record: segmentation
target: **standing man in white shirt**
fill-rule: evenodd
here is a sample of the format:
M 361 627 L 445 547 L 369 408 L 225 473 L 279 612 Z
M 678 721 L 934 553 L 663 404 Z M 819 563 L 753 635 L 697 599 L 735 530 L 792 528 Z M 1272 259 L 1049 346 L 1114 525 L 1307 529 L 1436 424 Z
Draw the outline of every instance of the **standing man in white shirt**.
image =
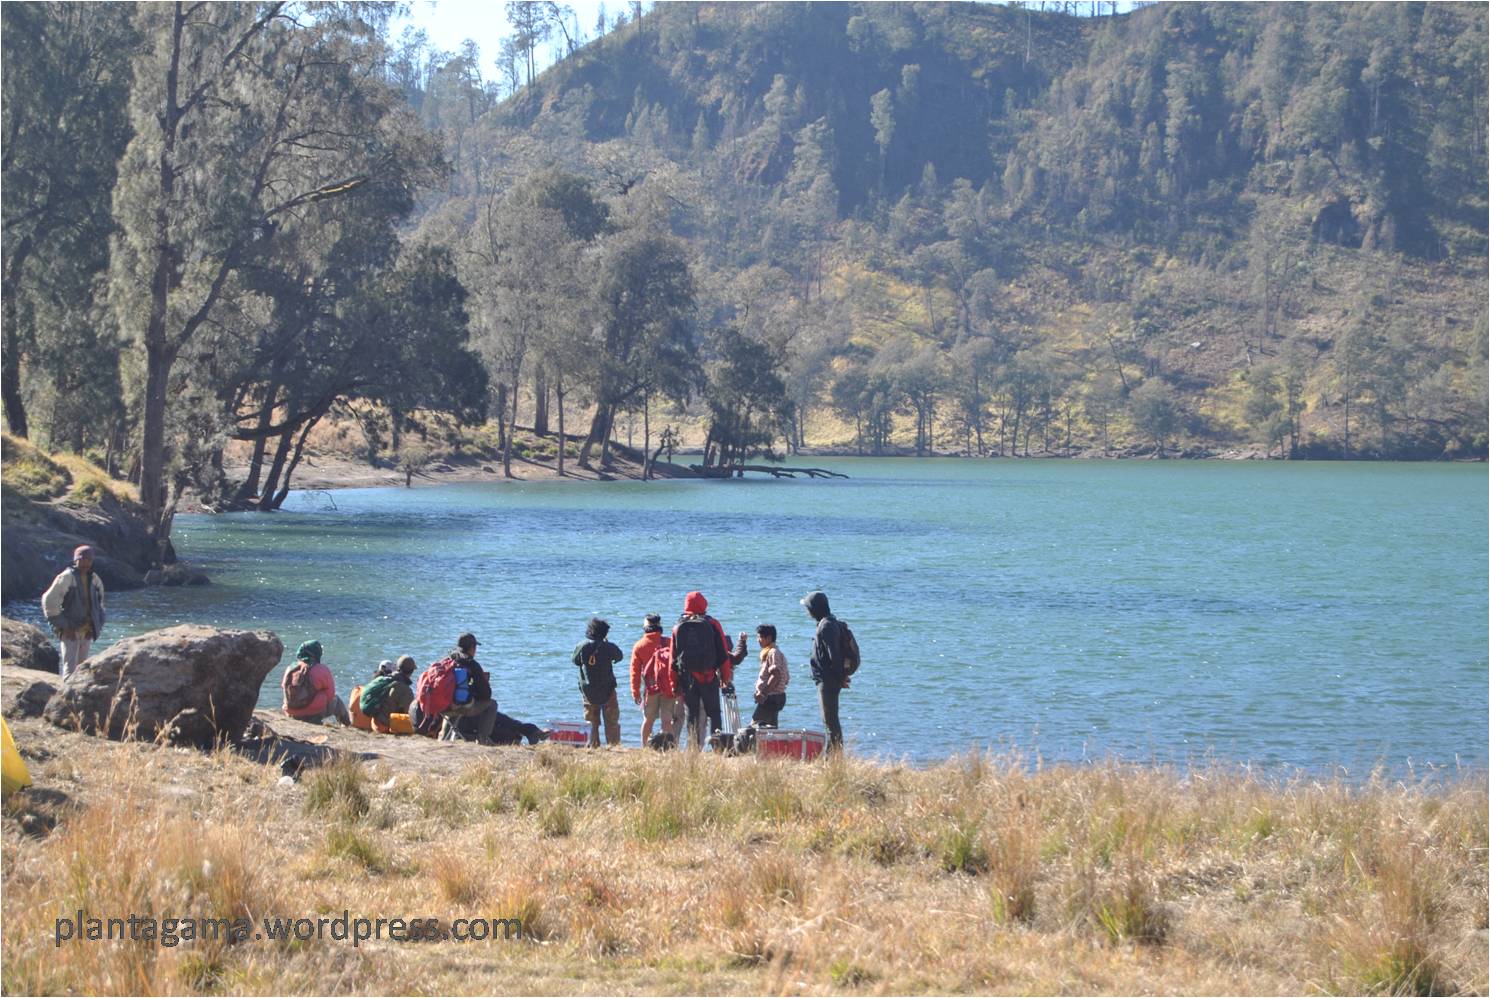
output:
M 59 573 L 42 597 L 43 612 L 61 642 L 62 652 L 60 670 L 63 679 L 89 655 L 92 642 L 98 638 L 105 621 L 105 590 L 102 582 L 93 571 L 93 549 L 88 544 L 75 548 L 72 566 Z

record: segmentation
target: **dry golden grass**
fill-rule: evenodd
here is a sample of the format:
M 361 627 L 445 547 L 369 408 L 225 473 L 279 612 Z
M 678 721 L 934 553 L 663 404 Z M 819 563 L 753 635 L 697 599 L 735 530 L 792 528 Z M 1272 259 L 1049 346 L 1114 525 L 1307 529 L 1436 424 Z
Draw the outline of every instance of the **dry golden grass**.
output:
M 27 498 L 40 501 L 65 497 L 72 501 L 85 504 L 99 504 L 108 496 L 124 504 L 138 503 L 138 488 L 129 482 L 113 479 L 106 470 L 82 455 L 67 452 L 45 453 L 27 440 L 5 433 L 0 435 L 0 449 L 3 453 L 3 468 L 0 472 L 7 488 Z
M 443 781 L 343 764 L 281 786 L 277 773 L 227 753 L 205 755 L 56 734 L 25 721 L 23 749 L 46 737 L 51 755 L 31 763 L 38 787 L 60 789 L 73 799 L 49 836 L 23 835 L 18 817 L 39 803 L 17 794 L 4 807 L 3 990 L 8 993 L 1011 993 L 1485 993 L 1487 794 L 1482 776 L 1418 786 L 1300 782 L 1280 787 L 1220 769 L 1185 774 L 1119 765 L 1037 769 L 1016 758 L 965 757 L 923 771 L 842 759 L 809 765 L 635 752 L 584 753 L 555 746 L 494 751 L 490 760 Z M 467 943 L 246 942 L 230 944 L 54 943 L 55 919 L 80 909 L 96 915 L 317 916 L 521 918 L 524 940 Z

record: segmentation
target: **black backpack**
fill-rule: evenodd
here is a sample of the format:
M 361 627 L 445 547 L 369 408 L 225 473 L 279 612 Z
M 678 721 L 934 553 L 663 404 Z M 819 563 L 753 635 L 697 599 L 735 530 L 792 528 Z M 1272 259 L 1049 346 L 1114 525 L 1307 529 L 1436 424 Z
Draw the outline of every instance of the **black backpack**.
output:
M 853 676 L 857 671 L 860 665 L 860 650 L 856 639 L 847 624 L 839 619 L 838 624 L 841 632 L 840 637 L 840 653 L 842 657 L 843 672 L 845 676 Z
M 675 673 L 681 679 L 688 673 L 705 673 L 719 668 L 722 664 L 722 652 L 718 630 L 707 616 L 689 615 L 682 618 L 676 629 L 672 647 L 672 663 Z

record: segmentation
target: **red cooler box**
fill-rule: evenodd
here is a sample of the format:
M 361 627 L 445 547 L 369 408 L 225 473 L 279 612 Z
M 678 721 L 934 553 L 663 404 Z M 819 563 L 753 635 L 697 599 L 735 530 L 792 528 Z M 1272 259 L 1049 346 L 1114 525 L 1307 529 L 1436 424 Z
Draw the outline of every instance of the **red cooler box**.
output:
M 549 740 L 556 743 L 583 746 L 588 744 L 591 724 L 583 722 L 549 721 L 548 728 Z
M 818 757 L 826 748 L 827 736 L 821 732 L 803 729 L 776 729 L 762 728 L 757 730 L 757 751 L 761 756 L 781 757 L 809 761 Z

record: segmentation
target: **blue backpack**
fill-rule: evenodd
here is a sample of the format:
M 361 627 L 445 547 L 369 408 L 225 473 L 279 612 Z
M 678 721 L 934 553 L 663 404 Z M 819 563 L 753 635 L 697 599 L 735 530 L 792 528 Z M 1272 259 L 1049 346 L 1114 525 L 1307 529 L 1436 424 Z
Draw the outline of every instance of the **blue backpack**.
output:
M 472 698 L 469 670 L 464 667 L 457 666 L 453 669 L 454 685 L 452 700 L 452 706 L 462 706 L 470 702 Z

